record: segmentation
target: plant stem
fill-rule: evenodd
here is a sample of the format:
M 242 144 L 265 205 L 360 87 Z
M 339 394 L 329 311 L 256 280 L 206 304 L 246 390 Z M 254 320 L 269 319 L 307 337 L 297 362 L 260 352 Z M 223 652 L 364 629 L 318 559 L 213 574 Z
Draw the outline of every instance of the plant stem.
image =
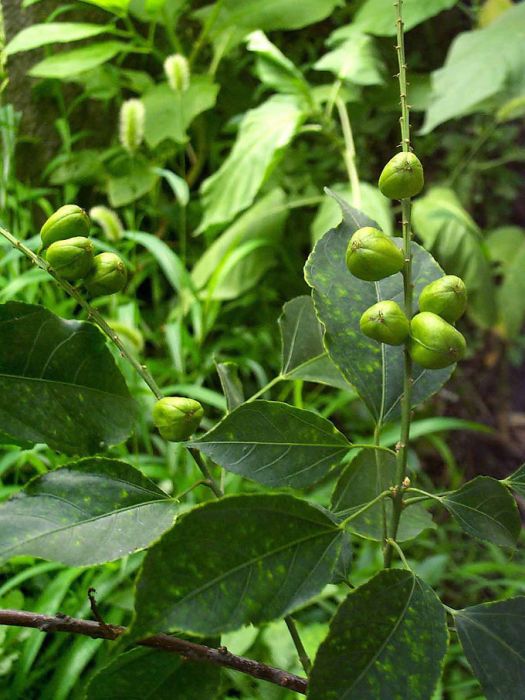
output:
M 129 352 L 116 332 L 112 329 L 99 312 L 90 305 L 76 288 L 58 275 L 52 267 L 41 257 L 32 251 L 8 231 L 0 226 L 0 234 L 14 247 L 27 257 L 32 263 L 52 276 L 59 286 L 81 306 L 115 345 L 123 356 L 131 365 L 151 390 L 157 399 L 163 398 L 162 392 L 145 365 L 140 364 L 136 358 Z
M 225 647 L 213 648 L 185 640 L 166 634 L 158 634 L 135 642 L 135 644 L 178 654 L 188 661 L 205 662 L 231 669 L 299 693 L 306 694 L 307 680 L 282 670 L 230 653 Z M 126 627 L 114 625 L 103 625 L 96 621 L 78 619 L 63 615 L 47 615 L 17 610 L 0 610 L 0 625 L 4 625 L 38 629 L 45 633 L 63 632 L 114 641 L 126 633 Z
M 401 400 L 401 434 L 398 446 L 396 478 L 397 490 L 393 499 L 393 510 L 390 531 L 390 540 L 395 541 L 397 534 L 403 506 L 403 491 L 402 484 L 406 476 L 408 449 L 410 433 L 412 386 L 413 382 L 412 373 L 412 361 L 409 350 L 408 340 L 404 347 L 404 367 L 403 394 Z M 402 6 L 403 0 L 396 0 L 395 5 L 397 12 L 396 26 L 397 30 L 397 43 L 396 48 L 398 60 L 401 113 L 400 121 L 401 131 L 401 144 L 404 152 L 410 152 L 410 137 L 409 106 L 407 100 L 407 90 L 406 65 L 404 41 L 404 26 L 402 18 Z M 412 304 L 413 290 L 412 275 L 411 228 L 410 224 L 411 210 L 411 199 L 402 199 L 401 203 L 404 263 L 403 274 L 404 296 L 404 310 L 408 319 L 412 319 Z M 392 562 L 393 546 L 391 541 L 385 542 L 384 559 L 385 568 L 389 568 Z
M 205 478 L 204 483 L 209 486 L 217 498 L 220 498 L 224 496 L 224 492 L 214 479 L 206 464 L 198 450 L 194 448 L 189 448 L 189 450 L 198 467 Z
M 404 566 L 407 570 L 411 571 L 411 569 L 407 561 L 401 548 L 398 543 L 394 540 L 392 539 L 388 539 L 387 541 L 391 546 L 392 548 L 396 550 Z
M 369 449 L 373 450 L 377 453 L 378 452 L 386 452 L 395 456 L 397 456 L 396 452 L 390 448 L 378 444 L 374 442 L 375 443 L 351 443 L 351 448 L 354 449 Z
M 341 97 L 336 97 L 336 105 L 338 112 L 345 144 L 343 155 L 352 191 L 352 203 L 355 208 L 360 209 L 362 204 L 360 183 L 356 163 L 356 154 L 355 147 L 351 125 L 346 107 Z
M 287 626 L 298 653 L 298 655 L 304 670 L 307 675 L 309 674 L 312 666 L 311 661 L 305 649 L 296 627 L 295 622 L 290 616 L 285 617 L 285 622 Z
M 367 503 L 356 511 L 352 513 L 346 518 L 342 522 L 340 525 L 343 529 L 347 523 L 359 516 L 374 506 L 377 502 L 381 501 L 387 497 L 391 496 L 391 490 L 384 490 L 379 494 L 372 500 Z

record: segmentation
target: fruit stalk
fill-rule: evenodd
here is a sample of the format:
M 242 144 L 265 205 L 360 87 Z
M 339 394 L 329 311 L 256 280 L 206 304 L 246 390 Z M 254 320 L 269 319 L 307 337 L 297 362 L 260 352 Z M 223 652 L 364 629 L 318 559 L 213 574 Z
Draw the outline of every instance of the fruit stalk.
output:
M 413 380 L 412 373 L 412 361 L 409 350 L 408 340 L 404 347 L 404 368 L 403 395 L 401 399 L 401 434 L 398 446 L 396 479 L 397 489 L 393 499 L 393 509 L 392 518 L 389 530 L 389 539 L 396 540 L 403 504 L 403 493 L 402 484 L 406 476 L 408 448 L 410 432 L 412 389 Z M 400 92 L 401 115 L 400 121 L 403 152 L 410 152 L 410 137 L 409 106 L 407 100 L 407 86 L 404 38 L 404 26 L 402 16 L 402 0 L 396 0 L 395 4 L 397 16 L 396 20 L 397 36 L 396 48 L 398 60 L 399 71 L 398 75 Z M 412 254 L 411 249 L 411 198 L 401 200 L 404 267 L 402 272 L 404 285 L 404 308 L 407 319 L 411 320 L 413 312 Z M 386 541 L 384 552 L 384 562 L 385 568 L 390 568 L 394 550 L 393 543 Z

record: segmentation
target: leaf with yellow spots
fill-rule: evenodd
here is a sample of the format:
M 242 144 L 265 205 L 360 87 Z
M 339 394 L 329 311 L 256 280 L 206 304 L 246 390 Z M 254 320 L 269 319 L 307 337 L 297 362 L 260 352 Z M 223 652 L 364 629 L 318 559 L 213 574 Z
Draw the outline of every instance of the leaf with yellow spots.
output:
M 377 700 L 381 698 L 392 700 L 430 700 L 440 675 L 448 641 L 445 611 L 433 590 L 409 570 L 384 570 L 348 595 L 332 619 L 328 636 L 319 648 L 310 677 L 307 700 Z

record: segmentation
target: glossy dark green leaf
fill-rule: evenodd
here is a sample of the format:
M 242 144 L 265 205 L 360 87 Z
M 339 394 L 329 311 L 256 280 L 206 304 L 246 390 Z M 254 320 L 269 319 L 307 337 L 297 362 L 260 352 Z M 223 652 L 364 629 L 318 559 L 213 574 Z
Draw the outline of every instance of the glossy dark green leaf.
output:
M 225 362 L 216 364 L 217 371 L 226 400 L 228 411 L 232 411 L 244 402 L 244 393 L 242 384 L 238 372 L 238 368 L 236 364 L 232 362 Z
M 525 597 L 521 596 L 507 600 L 481 604 L 458 611 L 454 617 L 457 632 L 466 657 L 481 684 L 487 700 L 523 700 L 525 685 Z
M 137 585 L 136 598 L 136 617 L 132 632 L 134 639 L 156 632 L 173 629 L 199 634 L 213 634 L 233 630 L 249 623 L 257 624 L 284 616 L 318 594 L 331 579 L 340 550 L 344 534 L 324 512 L 306 502 L 287 495 L 239 495 L 208 503 L 189 512 L 148 551 Z
M 360 331 L 359 322 L 362 313 L 370 306 L 381 300 L 392 300 L 402 303 L 404 293 L 402 277 L 399 273 L 377 282 L 363 281 L 353 276 L 346 267 L 345 256 L 347 245 L 353 233 L 363 226 L 377 226 L 374 221 L 342 202 L 344 221 L 335 229 L 331 229 L 317 243 L 305 266 L 305 279 L 313 289 L 313 299 L 318 316 L 326 329 L 324 341 L 330 357 L 346 379 L 358 391 L 376 420 L 392 420 L 399 414 L 403 380 L 403 348 L 380 344 L 367 337 Z M 414 366 L 413 405 L 417 405 L 439 390 L 451 374 L 453 367 L 437 370 L 427 370 Z M 414 300 L 416 304 L 420 292 L 425 285 L 443 275 L 441 268 L 423 248 L 412 243 L 413 259 Z M 401 239 L 393 239 L 400 248 Z
M 217 692 L 220 679 L 220 671 L 218 667 L 208 664 L 187 662 L 179 656 L 155 649 L 137 648 L 120 655 L 96 674 L 87 688 L 86 700 L 175 700 L 213 700 Z
M 430 700 L 441 672 L 441 666 L 447 647 L 448 636 L 444 609 L 433 590 L 410 571 L 400 570 L 385 570 L 351 593 L 341 605 L 331 623 L 328 636 L 319 648 L 309 681 L 307 699 L 312 700 L 371 700 L 385 699 Z
M 110 444 L 116 444 L 129 437 L 134 419 L 135 405 L 107 347 L 102 333 L 90 323 L 64 320 L 41 307 L 17 302 L 0 305 L 0 423 L 3 433 L 12 436 L 15 443 L 46 443 L 51 447 L 69 454 L 94 454 Z
M 373 450 L 363 450 L 346 468 L 339 480 L 332 496 L 331 511 L 341 518 L 349 516 L 371 501 L 378 495 L 396 483 L 396 460 L 393 455 L 379 451 L 375 454 Z M 397 540 L 402 541 L 412 539 L 425 529 L 436 527 L 431 516 L 422 506 L 415 504 L 404 510 L 401 517 Z M 366 538 L 378 541 L 383 541 L 383 503 L 377 503 L 359 516 L 349 522 L 347 528 Z M 388 523 L 391 519 L 392 509 L 392 500 L 388 498 L 383 501 Z
M 86 566 L 113 560 L 145 547 L 172 526 L 177 507 L 176 503 L 137 470 L 123 462 L 101 458 L 87 458 L 33 479 L 22 491 L 0 505 L 0 560 L 23 554 L 58 561 L 70 566 Z
M 525 464 L 523 464 L 510 476 L 504 482 L 515 492 L 521 496 L 525 498 Z
M 282 361 L 281 374 L 287 379 L 300 379 L 329 385 L 349 391 L 353 390 L 329 357 L 323 344 L 323 329 L 316 315 L 311 296 L 299 296 L 284 304 L 282 313 L 278 320 L 281 333 Z
M 479 476 L 465 484 L 458 490 L 446 496 L 442 497 L 441 501 L 450 513 L 454 516 L 465 532 L 479 539 L 486 540 L 501 546 L 515 547 L 521 528 L 521 522 L 515 500 L 504 485 L 499 481 L 487 476 Z
M 226 469 L 268 486 L 290 486 L 298 488 L 314 483 L 327 474 L 342 458 L 350 447 L 349 441 L 329 421 L 310 411 L 293 407 L 283 403 L 258 400 L 240 406 L 229 414 L 216 426 L 202 437 L 191 442 L 190 446 L 198 449 Z

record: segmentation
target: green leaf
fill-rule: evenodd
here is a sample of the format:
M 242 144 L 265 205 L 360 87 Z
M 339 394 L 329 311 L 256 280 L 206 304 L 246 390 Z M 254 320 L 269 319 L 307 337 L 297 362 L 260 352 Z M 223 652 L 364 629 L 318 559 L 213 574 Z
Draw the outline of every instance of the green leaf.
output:
M 518 3 L 504 13 L 487 27 L 462 33 L 453 42 L 444 66 L 432 74 L 432 99 L 427 111 L 422 133 L 429 133 L 437 126 L 449 120 L 478 111 L 486 111 L 488 99 L 495 110 L 509 99 L 516 96 L 515 91 L 519 92 L 525 65 L 522 33 L 517 28 L 523 28 L 525 20 L 525 4 Z M 480 65 L 484 66 L 483 70 L 479 70 Z
M 219 87 L 210 76 L 202 76 L 196 75 L 191 78 L 190 86 L 186 91 L 182 92 L 172 90 L 167 83 L 157 85 L 143 95 L 142 99 L 145 109 L 145 139 L 150 148 L 154 148 L 167 138 L 179 143 L 185 143 L 188 139 L 187 130 L 197 116 L 215 105 Z
M 383 83 L 383 67 L 374 45 L 374 39 L 356 29 L 353 25 L 349 26 L 336 31 L 331 36 L 330 44 L 336 44 L 335 48 L 323 56 L 314 64 L 313 69 L 320 71 L 330 71 L 337 79 L 360 85 L 375 85 Z
M 203 290 L 203 296 L 208 299 L 221 300 L 236 298 L 256 285 L 271 265 L 275 264 L 277 258 L 274 245 L 280 240 L 289 212 L 284 193 L 281 189 L 274 189 L 262 198 L 245 212 L 218 237 L 205 251 L 196 263 L 191 275 L 195 288 Z M 255 240 L 257 247 L 251 247 Z
M 82 0 L 82 1 L 99 7 L 109 12 L 111 12 L 120 16 L 126 14 L 128 7 L 130 3 L 130 0 Z
M 232 411 L 243 403 L 245 399 L 243 387 L 238 372 L 238 366 L 232 362 L 225 362 L 216 364 L 217 371 L 226 400 L 228 412 Z
M 328 356 L 323 344 L 323 330 L 317 318 L 311 297 L 307 296 L 300 296 L 284 304 L 282 313 L 278 321 L 280 327 L 282 356 L 281 373 L 284 378 L 291 380 L 298 379 L 325 384 L 348 391 L 354 391 Z
M 44 59 L 31 68 L 27 75 L 42 78 L 53 78 L 65 80 L 77 74 L 94 68 L 108 61 L 122 51 L 129 50 L 126 44 L 116 41 L 107 41 L 93 44 L 69 51 L 52 55 Z
M 501 284 L 496 288 L 498 308 L 499 323 L 504 334 L 510 339 L 515 339 L 519 335 L 525 319 L 525 280 L 523 273 L 525 262 L 525 231 L 518 226 L 509 226 L 496 229 L 490 233 L 486 240 L 487 249 L 491 260 L 498 264 L 498 272 L 503 278 Z
M 367 449 L 359 453 L 341 475 L 333 494 L 330 510 L 338 517 L 343 518 L 352 514 L 374 499 L 378 495 L 396 484 L 396 459 L 392 454 Z M 415 504 L 404 510 L 401 517 L 397 540 L 401 542 L 415 538 L 425 529 L 436 527 L 430 514 L 421 506 Z M 383 521 L 383 503 L 378 503 L 350 522 L 345 526 L 365 538 L 380 541 L 384 540 Z M 392 507 L 392 500 L 388 498 L 383 501 L 388 523 L 391 519 Z
M 70 454 L 93 454 L 110 444 L 117 444 L 129 436 L 134 421 L 135 405 L 100 331 L 90 323 L 64 320 L 41 307 L 17 302 L 0 305 L 0 423 L 3 431 L 22 443 L 47 443 L 51 448 Z
M 457 632 L 466 657 L 482 687 L 487 700 L 522 700 L 525 681 L 525 597 L 519 596 L 508 600 L 482 604 L 466 608 L 457 612 L 454 617 Z
M 350 447 L 349 442 L 329 421 L 310 411 L 293 407 L 283 403 L 258 400 L 243 404 L 229 414 L 211 430 L 202 437 L 188 444 L 198 449 L 226 469 L 268 486 L 288 486 L 300 488 L 314 483 L 326 475 L 343 457 Z
M 328 636 L 319 648 L 310 677 L 307 696 L 308 700 L 371 700 L 400 698 L 414 700 L 429 700 L 440 676 L 448 639 L 445 611 L 433 590 L 409 570 L 384 570 L 348 595 L 331 622 Z
M 441 502 L 456 519 L 464 531 L 479 539 L 488 541 L 501 546 L 514 547 L 521 530 L 521 523 L 518 510 L 514 499 L 504 485 L 497 480 L 486 476 L 479 476 L 465 484 L 458 490 L 441 498 Z
M 397 274 L 375 283 L 359 280 L 348 271 L 345 262 L 346 248 L 353 233 L 363 226 L 378 226 L 372 220 L 343 203 L 345 207 L 343 222 L 335 229 L 331 229 L 316 245 L 307 262 L 305 269 L 305 279 L 313 289 L 313 297 L 318 317 L 325 327 L 325 345 L 332 360 L 348 382 L 353 385 L 365 402 L 374 418 L 382 422 L 394 419 L 399 413 L 400 398 L 403 392 L 403 349 L 378 343 L 368 338 L 360 331 L 359 320 L 363 312 L 370 306 L 383 299 L 392 299 L 401 303 L 403 296 L 402 274 Z M 423 287 L 444 274 L 428 252 L 413 242 L 412 246 L 413 256 L 412 273 L 415 286 L 414 297 L 416 302 Z M 442 370 L 427 370 L 415 367 L 413 391 L 413 405 L 417 405 L 439 390 L 449 377 L 453 368 L 449 367 Z M 402 244 L 400 239 L 393 239 L 400 248 Z
M 332 520 L 319 509 L 303 501 L 287 495 L 239 495 L 208 503 L 181 517 L 173 529 L 164 535 L 147 553 L 137 585 L 136 598 L 136 616 L 131 633 L 134 639 L 162 630 L 175 629 L 198 634 L 214 634 L 233 630 L 249 623 L 260 624 L 286 615 L 319 593 L 330 580 L 339 554 L 343 533 Z M 159 588 L 159 581 L 170 582 Z
M 364 0 L 354 18 L 353 25 L 362 31 L 377 36 L 396 36 L 396 19 L 395 8 L 391 5 L 385 6 L 384 0 Z M 457 4 L 458 0 L 414 0 L 403 0 L 403 18 L 405 31 L 408 31 L 422 22 Z
M 426 248 L 430 250 L 448 274 L 455 274 L 463 279 L 467 287 L 469 298 L 468 311 L 481 326 L 491 326 L 496 318 L 496 293 L 489 262 L 479 228 L 462 205 L 454 192 L 446 187 L 434 187 L 425 195 L 414 202 L 413 211 L 413 221 L 414 229 Z
M 58 43 L 64 43 L 84 39 L 104 33 L 112 30 L 112 25 L 102 25 L 86 23 L 58 22 L 48 22 L 50 23 L 35 24 L 20 31 L 8 44 L 5 49 L 6 55 L 11 55 L 22 51 L 26 51 L 49 44 Z
M 309 86 L 300 70 L 271 42 L 262 31 L 258 30 L 248 35 L 247 49 L 257 54 L 256 72 L 261 82 L 279 92 L 287 94 L 294 94 L 308 99 L 310 92 Z
M 525 464 L 523 464 L 510 476 L 504 480 L 504 483 L 507 483 L 510 488 L 518 494 L 523 497 L 525 497 Z
M 158 180 L 158 176 L 148 162 L 139 156 L 136 156 L 126 161 L 122 161 L 122 172 L 117 176 L 110 177 L 107 184 L 108 196 L 111 206 L 116 208 L 129 204 L 150 192 Z
M 86 700 L 172 700 L 176 696 L 177 700 L 211 700 L 216 696 L 220 679 L 220 671 L 218 667 L 207 664 L 189 662 L 177 655 L 165 653 L 156 649 L 136 648 L 120 655 L 97 673 L 87 687 Z
M 157 175 L 164 178 L 169 185 L 179 204 L 184 208 L 189 203 L 190 197 L 190 193 L 188 185 L 185 179 L 169 170 L 161 168 L 153 168 L 153 172 Z
M 380 229 L 389 235 L 393 235 L 394 231 L 392 221 L 391 201 L 384 197 L 376 186 L 360 182 L 361 206 L 360 211 L 371 219 L 377 222 Z M 328 229 L 336 227 L 341 221 L 341 210 L 336 200 L 327 194 L 324 198 L 311 225 L 311 234 L 313 243 L 320 239 Z M 329 188 L 347 201 L 352 201 L 352 189 L 346 184 L 338 183 Z
M 237 138 L 232 150 L 218 171 L 205 180 L 201 188 L 204 214 L 199 230 L 203 231 L 214 225 L 226 224 L 240 212 L 250 206 L 263 183 L 298 130 L 305 116 L 296 99 L 286 95 L 275 95 L 258 107 L 247 112 L 242 121 Z
M 145 547 L 172 526 L 177 507 L 176 503 L 141 473 L 129 465 L 115 460 L 100 458 L 87 458 L 33 479 L 22 491 L 0 506 L 0 559 L 4 561 L 13 556 L 26 555 L 58 561 L 70 566 L 89 566 L 120 558 Z

